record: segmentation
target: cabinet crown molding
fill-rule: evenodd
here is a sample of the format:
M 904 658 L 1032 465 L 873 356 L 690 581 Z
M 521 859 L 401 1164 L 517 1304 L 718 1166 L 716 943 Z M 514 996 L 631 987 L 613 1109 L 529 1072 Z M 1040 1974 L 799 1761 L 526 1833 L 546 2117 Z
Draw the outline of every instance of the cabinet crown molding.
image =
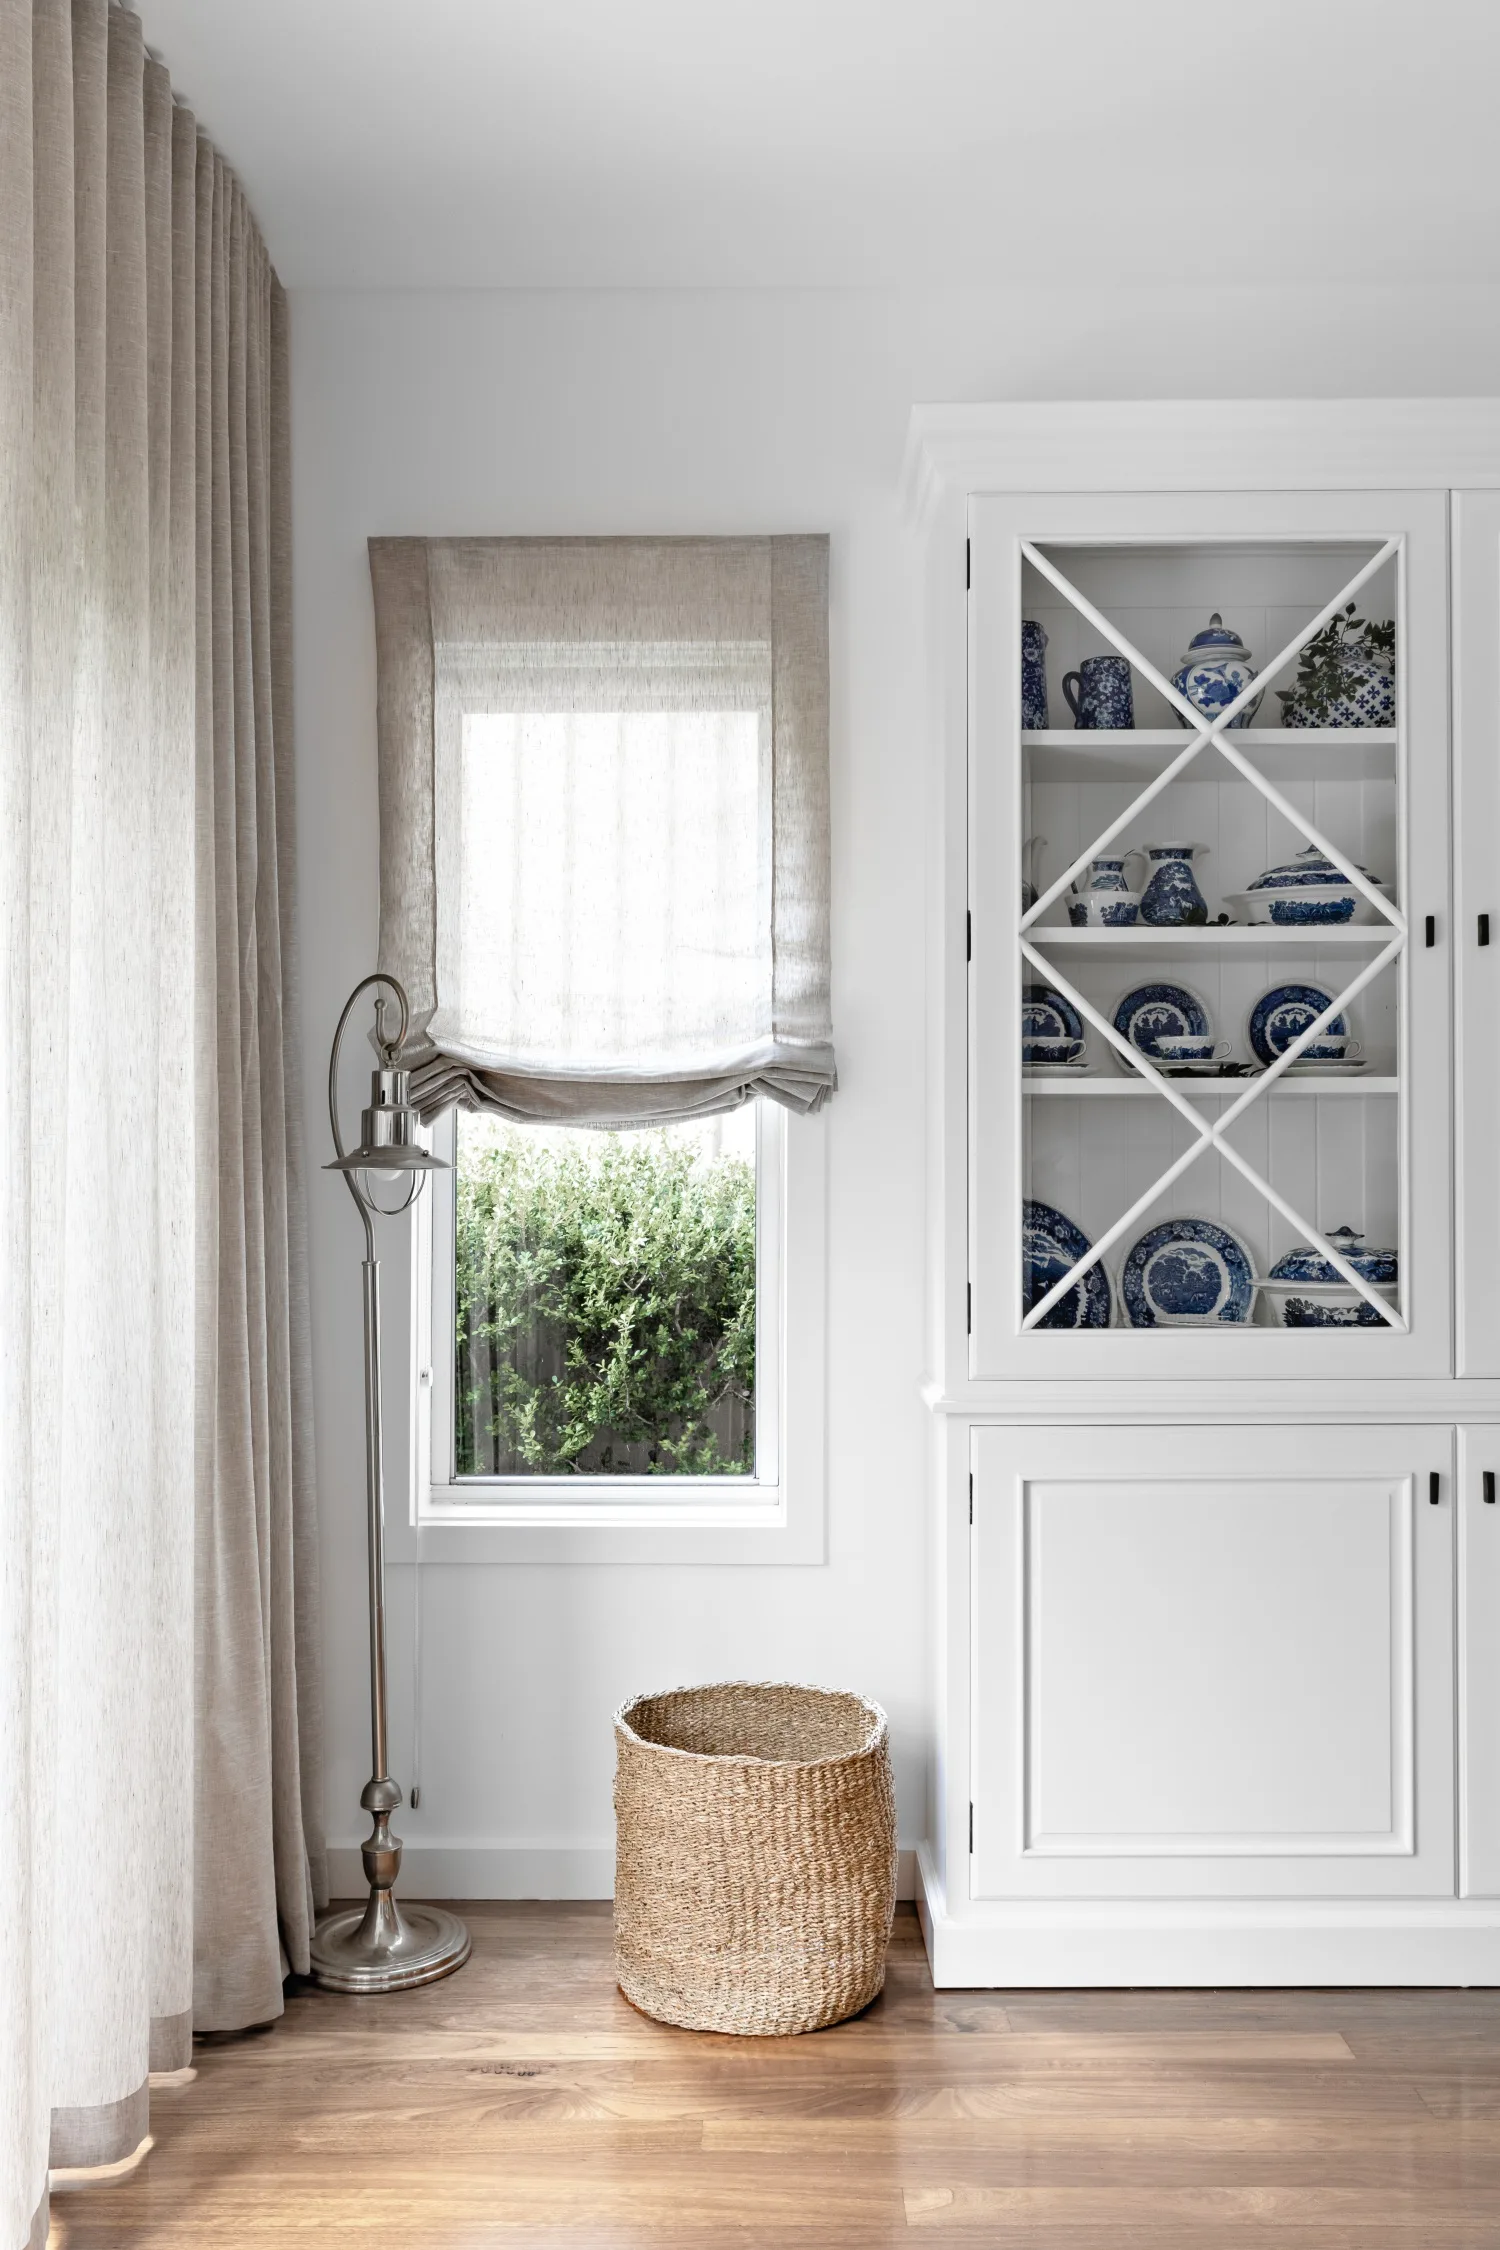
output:
M 945 497 L 973 492 L 1241 489 L 1479 488 L 1500 486 L 1500 397 L 1395 399 L 1028 401 L 984 405 L 920 404 L 912 409 L 901 487 L 902 514 L 909 527 L 922 532 Z

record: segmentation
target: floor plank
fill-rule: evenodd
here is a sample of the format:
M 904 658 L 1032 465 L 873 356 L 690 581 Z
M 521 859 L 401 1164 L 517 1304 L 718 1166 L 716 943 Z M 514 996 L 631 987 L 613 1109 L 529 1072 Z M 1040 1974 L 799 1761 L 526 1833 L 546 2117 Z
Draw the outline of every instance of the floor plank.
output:
M 270 2035 L 197 2047 L 197 2079 L 153 2094 L 153 2153 L 128 2179 L 54 2199 L 53 2250 L 365 2250 L 390 2240 L 418 2250 L 830 2250 L 1003 2243 L 1005 2250 L 1500 2250 L 1500 1992 L 934 1992 L 910 1912 L 898 1918 L 886 1994 L 856 2022 L 804 2039 L 707 2038 L 652 2023 L 625 2004 L 613 1985 L 607 1907 L 466 1905 L 476 1944 L 471 1965 L 448 1984 L 382 2001 L 352 2001 L 302 1988 Z

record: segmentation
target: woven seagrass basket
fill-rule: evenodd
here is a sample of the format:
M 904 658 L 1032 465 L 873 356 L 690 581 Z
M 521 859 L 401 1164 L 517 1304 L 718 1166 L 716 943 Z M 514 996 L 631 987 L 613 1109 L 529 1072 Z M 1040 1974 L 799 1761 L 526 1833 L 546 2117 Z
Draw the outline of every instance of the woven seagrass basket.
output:
M 618 1983 L 627 2000 L 654 2018 L 689 2029 L 779 2036 L 828 2026 L 861 2010 L 882 1990 L 897 1885 L 895 1813 L 885 1714 L 854 1694 L 792 1685 L 733 1682 L 642 1696 L 617 1713 L 615 1944 Z

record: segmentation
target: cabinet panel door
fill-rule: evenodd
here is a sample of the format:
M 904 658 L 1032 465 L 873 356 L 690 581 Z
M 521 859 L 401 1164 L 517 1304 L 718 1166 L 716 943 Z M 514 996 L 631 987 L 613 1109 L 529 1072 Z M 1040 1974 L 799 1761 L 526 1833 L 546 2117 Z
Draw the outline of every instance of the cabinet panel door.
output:
M 1448 502 L 1446 493 L 991 495 L 970 501 L 969 899 L 970 903 L 969 1259 L 971 1379 L 1445 1376 L 1452 1370 Z M 1248 723 L 1195 750 L 1169 691 L 1190 639 L 1233 628 L 1267 681 Z M 1370 1316 L 1290 1326 L 1276 1267 L 1312 1233 L 1324 1244 L 1346 1228 L 1397 1258 L 1380 1266 L 1392 1319 L 1329 1265 L 1312 1311 Z M 1344 630 L 1346 606 L 1396 637 L 1396 674 L 1360 705 L 1326 636 Z M 1202 1041 L 1187 1060 L 1245 1072 L 1219 1081 L 1138 1070 L 1118 1044 L 1148 999 L 1161 1037 Z M 1292 1073 L 1256 1084 L 1267 1058 L 1264 1010 L 1276 1003 L 1281 1042 L 1317 1019 L 1285 1012 L 1314 992 L 1346 1016 Z M 1258 877 L 1314 883 L 1304 852 L 1339 854 L 1334 885 L 1269 910 Z M 1323 700 L 1281 707 L 1303 660 L 1275 661 L 1311 634 Z M 1213 1230 L 1218 1250 L 1178 1254 L 1157 1230 L 1167 1221 Z M 1149 1269 L 1177 1292 L 1141 1306 L 1131 1287 Z M 1038 656 L 1045 671 L 1049 725 L 1039 725 Z M 1109 886 L 1123 884 L 1127 902 L 1104 922 Z M 1065 1277 L 1097 1252 L 1087 1287 Z M 1187 851 L 1201 898 L 1181 885 Z M 1091 903 L 1067 885 L 1101 883 Z
M 1395 1426 L 1356 1430 L 1246 1427 L 1225 1429 L 986 1429 L 974 1433 L 973 1612 L 974 1688 L 972 1884 L 974 1897 L 1453 1895 L 1453 1433 Z
M 1459 1665 L 1460 1890 L 1465 1896 L 1500 1897 L 1500 1427 L 1470 1427 L 1459 1431 L 1458 1509 Z
M 1473 1375 L 1500 1375 L 1500 1165 L 1496 1164 L 1497 1119 L 1500 1115 L 1500 491 L 1455 493 L 1453 504 L 1455 935 L 1454 953 L 1457 1091 L 1455 1136 L 1460 1222 L 1456 1232 L 1459 1373 Z

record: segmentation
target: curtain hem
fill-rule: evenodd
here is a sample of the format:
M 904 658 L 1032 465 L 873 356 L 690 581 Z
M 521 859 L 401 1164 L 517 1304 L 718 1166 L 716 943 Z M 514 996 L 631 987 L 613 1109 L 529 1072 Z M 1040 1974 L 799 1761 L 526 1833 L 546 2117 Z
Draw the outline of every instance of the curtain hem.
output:
M 149 2079 L 145 2079 L 133 2092 L 111 2103 L 56 2108 L 52 2109 L 49 2160 L 49 2170 L 87 2169 L 121 2162 L 133 2154 L 149 2131 Z

